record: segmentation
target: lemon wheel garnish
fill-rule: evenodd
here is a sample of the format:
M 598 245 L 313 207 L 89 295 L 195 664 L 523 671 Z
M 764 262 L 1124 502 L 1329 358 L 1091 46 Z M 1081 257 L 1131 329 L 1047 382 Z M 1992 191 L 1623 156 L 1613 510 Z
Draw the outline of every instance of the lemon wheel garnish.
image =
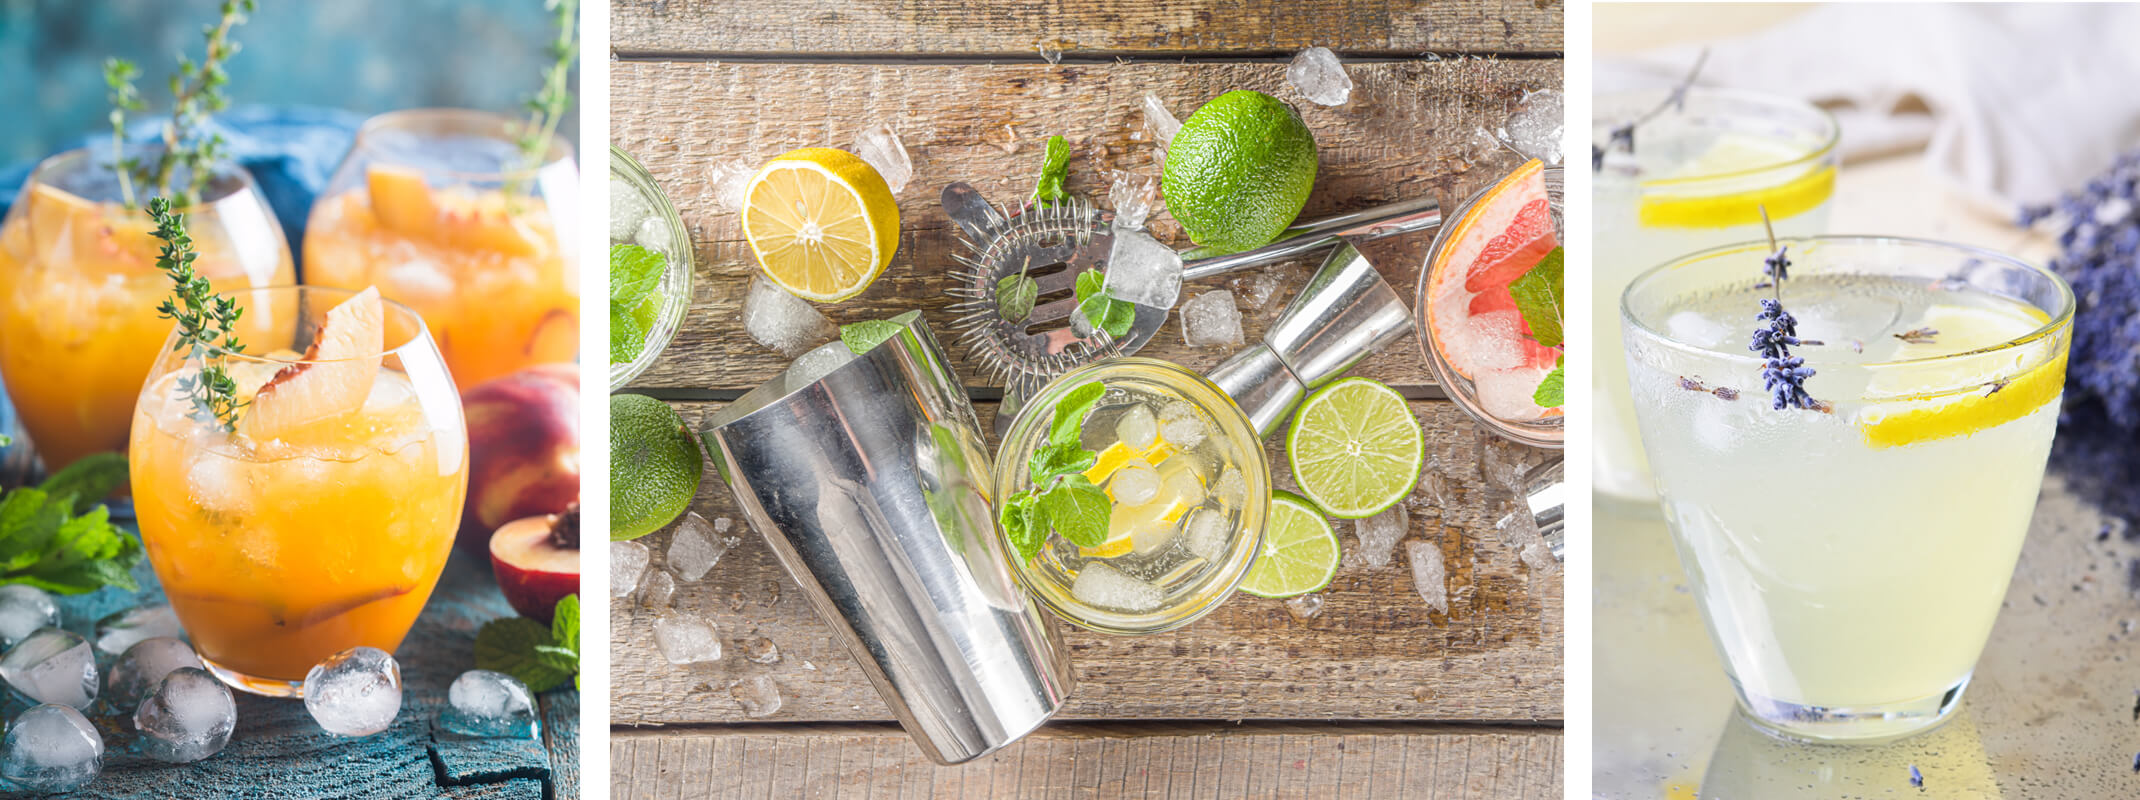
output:
M 1889 401 L 1871 405 L 1861 412 L 1858 425 L 1868 445 L 1876 449 L 1900 446 L 1974 433 L 2026 416 L 2057 398 L 2062 390 L 2067 359 L 2062 352 L 2056 359 L 2033 368 L 1994 391 L 1987 388 L 1974 388 L 1961 393 L 1932 398 Z
M 826 147 L 794 150 L 771 161 L 750 180 L 741 217 L 744 232 L 764 274 L 771 282 L 802 298 L 822 302 L 839 302 L 863 291 L 883 272 L 897 249 L 899 230 L 898 207 L 886 182 L 871 166 L 854 154 Z
M 1645 193 L 1640 202 L 1639 221 L 1642 226 L 1685 228 L 1721 228 L 1742 225 L 1758 224 L 1761 220 L 1760 210 L 1764 205 L 1772 219 L 1784 219 L 1815 208 L 1833 196 L 1836 167 L 1823 165 L 1818 168 L 1780 185 L 1734 193 L 1693 195 L 1675 195 L 1667 193 Z

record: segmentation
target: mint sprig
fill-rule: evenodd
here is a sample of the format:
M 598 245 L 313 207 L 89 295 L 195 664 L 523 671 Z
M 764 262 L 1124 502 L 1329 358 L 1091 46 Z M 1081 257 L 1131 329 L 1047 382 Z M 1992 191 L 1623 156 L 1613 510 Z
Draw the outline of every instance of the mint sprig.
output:
M 1530 270 L 1509 284 L 1509 289 L 1517 307 L 1534 340 L 1547 347 L 1561 347 L 1564 343 L 1565 292 L 1564 287 L 1564 252 L 1562 247 L 1555 247 Z
M 550 626 L 522 617 L 501 618 L 485 623 L 475 639 L 476 668 L 501 672 L 519 679 L 534 693 L 561 687 L 569 678 L 578 689 L 580 619 L 578 595 L 569 595 L 558 602 Z
M 85 457 L 47 479 L 38 488 L 16 488 L 0 498 L 0 585 L 23 584 L 62 594 L 83 594 L 109 585 L 130 591 L 138 588 L 130 573 L 144 555 L 140 540 L 111 524 L 106 507 L 96 504 L 126 479 L 126 459 L 122 454 L 106 453 Z
M 1078 275 L 1074 287 L 1074 293 L 1078 305 L 1074 312 L 1084 315 L 1093 328 L 1106 332 L 1109 336 L 1118 338 L 1126 335 L 1135 320 L 1136 308 L 1134 304 L 1112 298 L 1105 292 L 1105 274 L 1096 269 L 1089 269 Z
M 1067 178 L 1068 162 L 1071 152 L 1066 140 L 1061 135 L 1054 135 L 1047 140 L 1044 150 L 1044 160 L 1031 200 L 1043 206 L 1050 206 L 1068 201 L 1069 197 L 1064 187 Z
M 1565 376 L 1564 372 L 1565 356 L 1557 360 L 1555 368 L 1542 379 L 1541 383 L 1534 392 L 1533 401 L 1542 408 L 1556 408 L 1565 404 Z
M 653 299 L 667 270 L 668 262 L 665 254 L 634 244 L 615 244 L 610 248 L 610 363 L 629 363 L 638 357 L 644 349 L 649 332 L 648 322 L 658 316 L 658 305 L 651 313 L 645 308 Z
M 1081 547 L 1097 546 L 1106 539 L 1112 504 L 1106 492 L 1081 474 L 1096 462 L 1097 454 L 1081 446 L 1085 420 L 1106 390 L 1102 382 L 1084 384 L 1065 395 L 1055 406 L 1046 441 L 1029 456 L 1028 466 L 1034 487 L 1006 497 L 998 517 L 1006 538 L 1024 560 L 1036 557 L 1050 530 Z

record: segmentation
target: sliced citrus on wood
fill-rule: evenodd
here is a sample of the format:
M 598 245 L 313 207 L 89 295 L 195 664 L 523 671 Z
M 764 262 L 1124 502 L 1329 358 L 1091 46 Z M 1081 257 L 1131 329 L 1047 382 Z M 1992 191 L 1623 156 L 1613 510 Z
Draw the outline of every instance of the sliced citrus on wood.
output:
M 796 296 L 819 302 L 838 302 L 860 293 L 882 274 L 897 248 L 900 214 L 887 183 L 871 166 L 854 154 L 830 148 L 804 148 L 784 154 L 763 167 L 748 184 L 742 216 L 743 230 L 767 279 Z
M 1560 414 L 1560 409 L 1542 409 L 1529 402 L 1529 392 L 1555 368 L 1562 351 L 1535 342 L 1508 286 L 1528 272 L 1559 244 L 1554 232 L 1542 161 L 1531 160 L 1479 197 L 1453 225 L 1446 245 L 1438 250 L 1428 268 L 1432 276 L 1428 287 L 1429 322 L 1437 351 L 1459 375 L 1477 384 L 1483 401 L 1487 392 L 1522 389 L 1522 396 L 1507 402 L 1487 402 L 1498 415 L 1513 419 L 1521 416 L 1503 411 L 1529 411 L 1529 419 Z

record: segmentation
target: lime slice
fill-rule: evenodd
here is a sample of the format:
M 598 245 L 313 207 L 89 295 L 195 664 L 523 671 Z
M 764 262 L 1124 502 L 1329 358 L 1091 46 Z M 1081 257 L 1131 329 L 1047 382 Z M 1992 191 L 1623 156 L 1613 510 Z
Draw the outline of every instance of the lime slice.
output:
M 1305 400 L 1292 421 L 1287 437 L 1288 457 L 1293 475 L 1303 494 L 1330 516 L 1348 519 L 1366 518 L 1387 509 L 1411 493 L 1423 465 L 1423 440 L 1420 426 L 1403 397 L 1392 388 L 1368 378 L 1352 377 L 1328 385 Z
M 1340 560 L 1341 547 L 1333 527 L 1307 500 L 1287 492 L 1273 492 L 1260 551 L 1238 587 L 1243 592 L 1267 598 L 1285 598 L 1317 591 L 1325 587 L 1335 574 Z

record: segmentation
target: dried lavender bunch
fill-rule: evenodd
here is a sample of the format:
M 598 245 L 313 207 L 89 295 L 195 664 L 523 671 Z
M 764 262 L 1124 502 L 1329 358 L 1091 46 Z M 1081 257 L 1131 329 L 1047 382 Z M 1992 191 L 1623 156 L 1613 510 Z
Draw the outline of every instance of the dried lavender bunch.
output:
M 2105 172 L 2088 181 L 2082 188 L 2051 203 L 2022 208 L 2018 222 L 2024 226 L 2057 224 L 2060 252 L 2050 260 L 2049 267 L 2070 283 L 2078 300 L 2066 380 L 2068 410 L 2081 403 L 2100 403 L 2103 416 L 2129 441 L 2131 432 L 2140 428 L 2140 212 L 2140 150 L 2118 157 Z
M 1773 290 L 1773 297 L 1759 300 L 1761 310 L 1755 318 L 1765 325 L 1754 330 L 1748 350 L 1761 354 L 1764 361 L 1762 371 L 1765 387 L 1772 395 L 1772 408 L 1778 410 L 1787 408 L 1818 409 L 1822 405 L 1805 390 L 1804 381 L 1817 373 L 1804 365 L 1804 358 L 1792 355 L 1790 347 L 1819 345 L 1819 341 L 1803 340 L 1798 336 L 1797 321 L 1781 304 L 1781 286 L 1788 278 L 1789 261 L 1786 246 L 1777 246 L 1772 228 L 1768 234 L 1773 253 L 1763 261 L 1764 285 Z M 1763 207 L 1762 212 L 1765 224 L 1768 216 Z
M 1607 154 L 1615 148 L 1631 154 L 1635 152 L 1635 131 L 1637 127 L 1650 121 L 1668 109 L 1682 110 L 1686 94 L 1692 86 L 1707 58 L 1708 50 L 1704 48 L 1698 56 L 1689 72 L 1667 95 L 1659 105 L 1636 119 L 1610 129 L 1604 145 L 1593 144 L 1593 172 L 1601 171 Z

